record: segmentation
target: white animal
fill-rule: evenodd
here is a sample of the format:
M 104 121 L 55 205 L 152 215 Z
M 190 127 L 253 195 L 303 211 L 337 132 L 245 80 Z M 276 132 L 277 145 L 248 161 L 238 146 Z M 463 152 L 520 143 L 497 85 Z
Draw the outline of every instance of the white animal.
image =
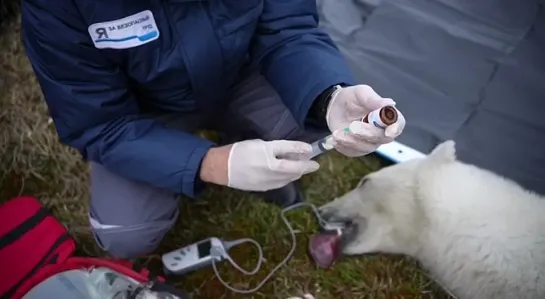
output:
M 427 157 L 394 165 L 370 174 L 363 178 L 355 189 L 320 208 L 322 216 L 329 221 L 349 221 L 354 232 L 346 241 L 343 253 L 347 255 L 356 255 L 377 252 L 409 255 L 418 260 L 438 282 L 460 299 L 516 299 L 545 298 L 545 198 L 524 189 L 514 182 L 491 172 L 456 160 L 454 141 L 448 141 L 439 145 Z

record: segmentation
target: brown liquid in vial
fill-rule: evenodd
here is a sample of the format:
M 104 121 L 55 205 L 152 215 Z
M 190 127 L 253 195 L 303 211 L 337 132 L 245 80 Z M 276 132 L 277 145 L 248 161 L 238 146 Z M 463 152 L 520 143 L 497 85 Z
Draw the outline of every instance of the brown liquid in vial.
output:
M 382 108 L 381 107 L 379 114 L 380 118 L 382 122 L 383 123 L 388 126 L 395 123 L 396 122 L 398 118 L 397 111 L 393 106 L 386 106 Z M 369 123 L 368 118 L 369 114 L 362 119 L 363 122 L 368 123 Z

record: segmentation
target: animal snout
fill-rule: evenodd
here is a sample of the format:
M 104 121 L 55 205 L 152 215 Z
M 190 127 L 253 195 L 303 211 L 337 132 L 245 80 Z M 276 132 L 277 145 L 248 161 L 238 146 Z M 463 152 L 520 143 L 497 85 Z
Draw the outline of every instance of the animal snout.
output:
M 320 218 L 324 221 L 328 223 L 342 223 L 347 224 L 353 221 L 352 220 L 348 218 L 350 217 L 342 216 L 338 208 L 332 207 L 323 207 L 318 210 L 319 212 Z
M 319 207 L 318 210 L 320 218 L 327 222 L 330 222 L 331 218 L 334 218 L 336 213 L 335 209 L 330 207 L 327 207 L 327 205 L 325 206 Z

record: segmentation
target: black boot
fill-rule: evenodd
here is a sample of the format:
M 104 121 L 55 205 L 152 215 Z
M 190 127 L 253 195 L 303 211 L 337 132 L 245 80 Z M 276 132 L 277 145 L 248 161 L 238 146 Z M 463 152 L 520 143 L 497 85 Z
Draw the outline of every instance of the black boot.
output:
M 277 205 L 281 207 L 285 207 L 290 206 L 297 203 L 304 202 L 305 200 L 301 190 L 299 182 L 295 181 L 281 188 L 267 191 L 263 192 L 255 192 L 255 194 L 259 195 L 265 202 Z

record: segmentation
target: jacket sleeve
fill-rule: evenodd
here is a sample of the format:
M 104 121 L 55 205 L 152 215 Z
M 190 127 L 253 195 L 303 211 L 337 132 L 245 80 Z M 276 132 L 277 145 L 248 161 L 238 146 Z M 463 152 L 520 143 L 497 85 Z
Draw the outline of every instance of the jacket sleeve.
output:
M 76 9 L 65 5 L 49 8 L 39 3 L 50 2 L 25 0 L 22 4 L 22 37 L 26 51 L 40 85 L 61 141 L 79 150 L 84 158 L 103 165 L 112 172 L 126 178 L 147 183 L 192 197 L 196 192 L 195 188 L 201 161 L 208 150 L 213 144 L 196 136 L 166 128 L 154 119 L 141 117 L 138 105 L 129 88 L 128 80 L 122 71 L 107 60 L 92 44 L 85 25 Z
M 352 75 L 342 55 L 327 34 L 318 28 L 318 16 L 316 4 L 316 0 L 264 0 L 264 6 L 254 38 L 252 52 L 253 59 L 260 64 L 262 71 L 281 97 L 294 116 L 301 124 L 304 120 L 310 107 L 319 94 L 331 86 L 342 83 L 350 85 L 354 84 Z

